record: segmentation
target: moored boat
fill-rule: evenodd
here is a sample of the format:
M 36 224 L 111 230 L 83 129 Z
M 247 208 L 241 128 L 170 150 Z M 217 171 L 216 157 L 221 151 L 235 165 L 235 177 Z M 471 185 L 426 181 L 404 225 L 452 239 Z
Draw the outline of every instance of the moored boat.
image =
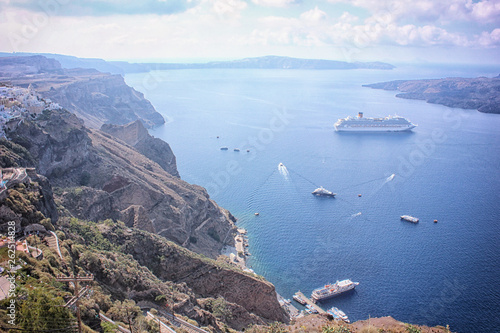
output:
M 349 320 L 347 315 L 341 310 L 336 307 L 333 307 L 326 312 L 331 315 L 332 315 L 334 319 L 340 319 L 347 323 L 350 323 L 350 320 Z
M 414 223 L 418 223 L 419 221 L 419 219 L 418 218 L 407 215 L 403 215 L 400 217 L 403 221 L 404 220 Z
M 297 293 L 295 293 L 293 297 L 294 300 L 299 303 L 303 305 L 305 305 L 307 303 L 305 299 L 304 299 Z
M 336 296 L 353 289 L 360 283 L 358 282 L 354 282 L 348 279 L 339 281 L 333 284 L 328 284 L 323 287 L 315 289 L 311 294 L 311 298 L 314 302 L 319 301 L 330 298 Z

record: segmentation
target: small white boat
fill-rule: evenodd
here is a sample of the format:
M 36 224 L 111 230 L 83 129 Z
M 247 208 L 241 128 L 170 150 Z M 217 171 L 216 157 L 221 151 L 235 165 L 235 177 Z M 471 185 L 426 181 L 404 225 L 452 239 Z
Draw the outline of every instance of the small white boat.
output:
M 403 221 L 404 220 L 414 223 L 418 223 L 419 221 L 419 219 L 418 218 L 407 215 L 404 215 L 400 217 Z
M 312 194 L 318 196 L 324 196 L 335 197 L 336 193 L 334 193 L 330 191 L 327 190 L 321 186 L 313 191 Z

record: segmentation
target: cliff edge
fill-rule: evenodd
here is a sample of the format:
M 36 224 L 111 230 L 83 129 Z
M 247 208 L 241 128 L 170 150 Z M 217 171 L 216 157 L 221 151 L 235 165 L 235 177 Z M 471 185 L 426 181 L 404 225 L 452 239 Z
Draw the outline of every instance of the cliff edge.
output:
M 401 92 L 395 96 L 401 98 L 424 100 L 429 103 L 440 104 L 451 107 L 467 109 L 476 109 L 480 112 L 500 114 L 500 76 L 492 78 L 481 77 L 475 78 L 450 78 L 426 80 L 400 80 L 364 85 L 362 86 L 376 89 L 391 90 L 397 90 Z
M 109 134 L 99 130 L 89 129 L 74 115 L 64 110 L 46 111 L 35 119 L 27 119 L 19 124 L 16 128 L 8 133 L 10 139 L 30 152 L 38 172 L 48 177 L 54 186 L 61 188 L 58 195 L 62 203 L 75 217 L 96 221 L 109 218 L 122 220 L 128 225 L 156 233 L 185 247 L 213 258 L 217 257 L 224 246 L 234 244 L 233 234 L 235 218 L 226 210 L 218 206 L 209 196 L 204 188 L 183 181 L 167 172 L 157 163 L 143 155 L 135 148 Z
M 106 124 L 101 127 L 101 131 L 110 134 L 116 138 L 137 149 L 142 154 L 160 165 L 162 168 L 173 176 L 180 177 L 176 164 L 176 158 L 169 144 L 160 139 L 152 137 L 142 123 L 142 121 L 136 121 L 126 125 L 118 125 Z
M 99 72 L 93 69 L 63 69 L 56 60 L 40 56 L 22 56 L 20 57 L 0 57 L 0 81 L 7 82 L 14 85 L 26 88 L 31 84 L 44 98 L 50 99 L 75 114 L 85 122 L 86 126 L 96 129 L 107 123 L 118 124 L 126 124 L 139 119 L 148 128 L 163 124 L 164 120 L 142 93 L 137 91 L 126 84 L 122 76 Z

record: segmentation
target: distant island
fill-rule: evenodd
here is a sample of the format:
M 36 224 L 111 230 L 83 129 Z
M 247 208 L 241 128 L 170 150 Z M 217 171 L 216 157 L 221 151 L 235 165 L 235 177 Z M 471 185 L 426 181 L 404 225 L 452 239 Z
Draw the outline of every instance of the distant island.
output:
M 186 64 L 168 63 L 146 64 L 140 64 L 149 69 L 217 69 L 221 68 L 242 69 L 294 69 L 317 70 L 335 70 L 358 69 L 376 69 L 389 70 L 395 68 L 393 65 L 381 62 L 349 62 L 329 60 L 319 59 L 307 59 L 277 56 L 265 56 L 229 61 L 220 61 L 204 63 L 194 63 Z
M 424 100 L 429 103 L 445 105 L 451 107 L 467 109 L 476 109 L 480 112 L 489 113 L 500 114 L 500 75 L 493 78 L 480 77 L 476 78 L 449 78 L 437 79 L 415 80 L 400 80 L 378 83 L 363 85 L 365 87 L 388 90 L 396 90 L 401 92 L 395 97 L 410 99 Z
M 108 72 L 112 74 L 119 74 L 148 72 L 152 70 L 169 70 L 192 69 L 219 69 L 223 68 L 230 69 L 292 69 L 315 70 L 337 70 L 360 69 L 390 70 L 396 67 L 393 65 L 381 62 L 349 62 L 319 59 L 307 59 L 279 56 L 269 56 L 257 57 L 228 61 L 218 61 L 203 63 L 131 63 L 123 61 L 106 61 L 102 59 L 94 58 L 80 58 L 66 55 L 42 53 L 0 53 L 0 57 L 25 56 L 41 55 L 48 58 L 57 60 L 63 68 L 69 69 L 76 68 L 91 68 L 103 72 Z

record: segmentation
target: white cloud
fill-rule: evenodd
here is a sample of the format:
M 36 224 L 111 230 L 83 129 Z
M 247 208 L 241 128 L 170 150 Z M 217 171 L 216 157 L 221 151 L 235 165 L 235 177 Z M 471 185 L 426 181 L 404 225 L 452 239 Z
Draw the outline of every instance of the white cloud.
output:
M 480 24 L 496 22 L 500 19 L 500 1 L 496 0 L 482 0 L 478 1 L 466 0 L 442 0 L 438 1 L 432 0 L 327 0 L 332 3 L 348 3 L 354 6 L 366 9 L 372 13 L 375 17 L 382 15 L 390 16 L 394 21 L 398 21 L 411 19 L 423 22 L 437 22 L 448 23 L 460 21 L 473 21 Z
M 269 7 L 287 7 L 291 5 L 296 4 L 300 2 L 300 0 L 252 0 L 253 3 L 260 6 Z
M 314 9 L 307 11 L 301 14 L 300 17 L 301 19 L 309 21 L 321 21 L 326 19 L 327 18 L 327 14 L 316 6 Z
M 351 23 L 359 20 L 359 17 L 353 15 L 348 12 L 345 12 L 340 16 L 339 21 L 347 23 Z
M 500 17 L 500 1 L 494 0 L 489 1 L 484 1 L 472 4 L 471 15 L 476 21 L 496 22 L 497 24 Z
M 218 15 L 222 17 L 231 19 L 232 18 L 239 18 L 241 15 L 241 11 L 247 7 L 247 3 L 243 1 L 239 0 L 215 0 L 212 9 Z
M 478 44 L 484 47 L 496 47 L 500 46 L 500 28 L 496 28 L 498 29 L 495 29 L 491 32 L 482 32 L 478 39 Z

